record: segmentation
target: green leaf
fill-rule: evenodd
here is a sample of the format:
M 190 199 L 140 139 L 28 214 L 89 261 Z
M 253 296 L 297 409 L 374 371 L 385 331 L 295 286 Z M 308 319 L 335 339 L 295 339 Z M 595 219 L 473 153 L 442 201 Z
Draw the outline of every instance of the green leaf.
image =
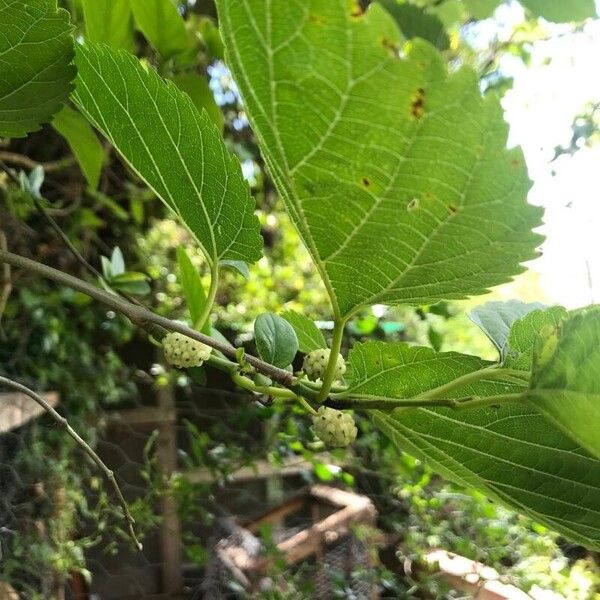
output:
M 224 124 L 224 116 L 220 108 L 217 104 L 205 78 L 195 73 L 183 73 L 172 77 L 172 79 L 179 89 L 188 94 L 196 108 L 201 112 L 203 108 L 221 131 Z
M 165 58 L 169 58 L 188 49 L 189 41 L 183 19 L 172 0 L 129 0 L 136 24 L 155 49 Z
M 502 407 L 460 411 L 445 409 L 398 409 L 390 413 L 370 410 L 369 414 L 377 427 L 391 439 L 398 448 L 424 461 L 442 475 L 462 485 L 479 489 L 494 499 L 501 502 L 589 548 L 600 548 L 600 511 L 597 503 L 600 492 L 600 462 L 586 452 L 550 422 L 529 402 L 507 404 Z M 352 394 L 367 397 L 373 394 L 396 398 L 410 398 L 491 364 L 478 358 L 454 353 L 437 353 L 430 349 L 398 344 L 372 342 L 356 345 L 349 354 Z M 481 381 L 455 390 L 449 397 L 461 398 L 475 394 L 484 396 L 506 392 L 506 384 L 496 381 Z
M 133 18 L 129 0 L 82 0 L 86 35 L 86 41 L 105 43 L 115 49 L 121 48 L 132 51 L 134 47 L 133 28 Z
M 508 338 L 504 365 L 508 368 L 531 372 L 535 345 L 544 330 L 553 329 L 560 323 L 567 313 L 565 308 L 557 306 L 541 310 L 534 310 L 513 324 Z
M 97 189 L 105 156 L 103 148 L 90 125 L 80 113 L 65 105 L 59 113 L 53 118 L 52 125 L 56 131 L 64 137 L 77 160 L 90 188 Z
M 247 263 L 243 261 L 231 260 L 221 260 L 219 264 L 225 268 L 229 267 L 235 270 L 239 273 L 246 279 L 248 279 L 250 275 L 249 269 Z
M 128 271 L 112 277 L 110 284 L 112 288 L 135 295 L 147 295 L 151 290 L 148 280 L 149 279 L 145 274 L 137 272 L 130 272 Z
M 378 0 L 382 6 L 386 9 L 395 20 L 404 36 L 408 39 L 418 37 L 428 41 L 440 50 L 445 50 L 449 48 L 450 41 L 443 24 L 437 16 L 427 13 L 421 8 L 411 4 L 405 3 L 399 3 L 398 0 Z
M 520 0 L 521 4 L 527 8 L 537 16 L 540 16 L 550 21 L 559 22 L 581 21 L 596 16 L 595 0 Z
M 533 403 L 554 423 L 590 452 L 600 457 L 600 306 L 594 306 L 576 313 L 572 316 L 564 319 L 556 326 L 543 331 L 534 351 L 534 370 L 531 384 L 530 397 Z
M 132 168 L 165 203 L 178 215 L 199 243 L 210 264 L 226 259 L 254 262 L 261 256 L 262 241 L 257 217 L 253 213 L 254 206 L 238 160 L 228 153 L 217 129 L 206 114 L 198 112 L 187 95 L 177 89 L 174 84 L 162 80 L 153 69 L 144 67 L 133 55 L 94 44 L 77 47 L 78 76 L 74 100 L 86 116 L 111 142 Z
M 73 41 L 68 11 L 57 9 L 55 0 L 32 0 L 24 1 L 0 0 L 0 21 L 2 28 L 0 39 L 1 72 L 0 77 L 0 137 L 23 137 L 28 133 L 39 129 L 42 124 L 48 122 L 67 100 L 72 89 L 72 81 L 75 76 L 75 67 L 71 64 L 73 59 Z
M 45 178 L 45 173 L 42 165 L 38 165 L 32 169 L 28 175 L 23 171 L 19 171 L 19 181 L 21 190 L 37 199 L 41 199 L 41 187 Z
M 181 283 L 185 296 L 192 323 L 197 323 L 202 314 L 206 301 L 206 294 L 198 271 L 191 261 L 185 249 L 181 245 L 177 249 L 177 258 Z M 209 336 L 211 329 L 207 319 L 202 331 Z
M 485 19 L 491 17 L 494 13 L 496 9 L 502 2 L 502 0 L 465 0 L 465 4 L 470 13 L 476 19 Z
M 100 257 L 101 260 L 102 274 L 104 278 L 109 282 L 113 277 L 111 261 L 105 256 Z
M 123 274 L 125 271 L 125 263 L 123 255 L 121 250 L 117 245 L 113 250 L 111 257 L 111 271 L 113 278 Z
M 543 309 L 544 305 L 540 303 L 525 303 L 518 300 L 512 300 L 505 302 L 489 302 L 479 306 L 472 310 L 469 316 L 474 323 L 479 326 L 497 348 L 503 361 L 506 356 L 508 339 L 510 330 L 514 322 L 520 319 L 532 311 L 539 309 Z
M 283 369 L 291 364 L 298 350 L 298 340 L 294 330 L 286 320 L 272 313 L 265 313 L 258 316 L 254 325 L 254 332 L 257 349 L 260 356 L 263 360 Z
M 230 68 L 245 100 L 247 111 L 268 167 L 294 223 L 316 263 L 332 299 L 336 316 L 349 316 L 360 306 L 372 304 L 427 304 L 479 294 L 525 270 L 518 263 L 533 258 L 541 237 L 530 230 L 540 224 L 541 209 L 525 203 L 530 183 L 520 149 L 506 150 L 507 132 L 499 102 L 493 95 L 481 97 L 477 75 L 465 67 L 450 75 L 441 56 L 427 43 L 416 38 L 405 47 L 406 59 L 399 59 L 399 31 L 389 14 L 375 2 L 364 15 L 348 0 L 308 0 L 304 2 L 265 2 L 261 0 L 218 0 L 219 16 Z
M 297 337 L 299 345 L 299 350 L 304 353 L 309 353 L 316 349 L 327 348 L 327 344 L 322 332 L 317 327 L 315 323 L 305 315 L 292 310 L 282 312 L 281 317 L 287 321 L 293 328 Z

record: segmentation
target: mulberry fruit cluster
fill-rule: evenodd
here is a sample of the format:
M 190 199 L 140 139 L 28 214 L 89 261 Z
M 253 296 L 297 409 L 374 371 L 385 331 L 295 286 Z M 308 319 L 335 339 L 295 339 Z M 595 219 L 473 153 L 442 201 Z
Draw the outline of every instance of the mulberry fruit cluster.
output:
M 171 332 L 164 337 L 162 341 L 164 355 L 167 362 L 172 365 L 178 368 L 188 368 L 202 365 L 203 362 L 209 358 L 212 348 L 204 343 L 194 340 L 182 334 L 175 332 Z
M 313 381 L 316 381 L 323 378 L 331 354 L 331 350 L 327 348 L 315 350 L 305 356 L 303 364 L 303 370 L 309 379 Z M 335 373 L 334 380 L 338 380 L 342 378 L 346 371 L 346 365 L 342 355 L 338 354 Z
M 314 431 L 318 438 L 330 447 L 346 447 L 356 439 L 357 431 L 354 420 L 351 414 L 322 406 L 318 409 L 317 414 L 312 417 Z

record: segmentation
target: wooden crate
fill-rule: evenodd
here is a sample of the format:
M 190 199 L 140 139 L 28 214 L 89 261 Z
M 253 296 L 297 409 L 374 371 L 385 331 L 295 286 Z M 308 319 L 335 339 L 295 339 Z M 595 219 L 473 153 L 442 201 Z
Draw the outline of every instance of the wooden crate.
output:
M 36 418 L 44 413 L 44 409 L 27 395 L 19 392 L 11 392 L 9 393 L 0 393 L 0 434 L 4 433 L 22 426 L 31 420 Z M 59 401 L 58 393 L 54 392 L 45 392 L 42 396 L 52 407 L 56 407 Z
M 257 535 L 265 526 L 269 526 L 272 539 L 275 543 L 277 560 L 293 569 L 306 561 L 311 561 L 315 567 L 314 584 L 321 590 L 320 597 L 328 597 L 323 591 L 332 583 L 327 579 L 332 569 L 332 561 L 349 578 L 357 567 L 368 568 L 372 566 L 370 549 L 353 534 L 353 528 L 358 525 L 374 527 L 376 512 L 372 503 L 367 497 L 332 487 L 320 485 L 313 485 L 301 491 L 257 518 L 233 527 L 230 535 L 220 540 L 215 547 L 215 561 L 221 570 L 225 568 L 233 579 L 251 593 L 265 586 L 270 567 L 274 559 L 273 553 L 265 555 Z M 357 597 L 368 599 L 377 598 L 375 587 L 362 580 L 354 582 L 362 590 Z M 216 588 L 212 588 L 205 598 L 214 597 Z M 278 585 L 277 581 L 269 581 L 269 585 Z

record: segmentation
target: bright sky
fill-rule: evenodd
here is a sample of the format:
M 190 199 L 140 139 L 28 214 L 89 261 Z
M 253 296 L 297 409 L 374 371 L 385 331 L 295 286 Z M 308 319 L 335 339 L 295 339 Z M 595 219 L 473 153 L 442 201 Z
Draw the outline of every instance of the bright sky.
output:
M 514 87 L 505 97 L 503 104 L 511 130 L 509 144 L 520 144 L 524 150 L 531 178 L 535 182 L 529 196 L 529 202 L 546 207 L 545 224 L 542 232 L 548 237 L 542 247 L 543 257 L 529 264 L 530 269 L 538 273 L 542 290 L 548 296 L 539 300 L 575 307 L 600 301 L 600 143 L 591 148 L 583 148 L 573 156 L 563 155 L 551 164 L 556 145 L 569 145 L 572 134 L 571 123 L 589 101 L 600 102 L 600 20 L 588 22 L 582 33 L 556 36 L 552 41 L 536 43 L 530 66 L 526 67 L 517 59 L 508 56 L 502 65 L 504 71 L 514 77 Z M 515 4 L 499 9 L 489 27 L 520 20 L 520 7 Z M 564 33 L 566 27 L 549 25 L 549 33 Z M 516 296 L 520 296 L 518 283 L 512 287 Z

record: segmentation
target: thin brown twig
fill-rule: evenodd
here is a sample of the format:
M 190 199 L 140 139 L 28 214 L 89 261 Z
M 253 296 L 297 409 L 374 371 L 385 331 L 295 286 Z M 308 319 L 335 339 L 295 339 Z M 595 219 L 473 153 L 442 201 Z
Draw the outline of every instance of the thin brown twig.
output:
M 2 318 L 7 302 L 12 290 L 11 267 L 8 263 L 3 263 L 0 278 L 0 323 Z M 7 241 L 5 233 L 0 229 L 0 249 L 7 251 Z
M 67 420 L 61 415 L 44 399 L 32 390 L 25 386 L 10 379 L 0 376 L 0 385 L 10 388 L 25 394 L 41 406 L 52 418 L 58 425 L 65 429 L 68 434 L 77 444 L 93 461 L 103 473 L 113 488 L 123 512 L 124 517 L 128 525 L 129 534 L 139 550 L 142 550 L 142 545 L 137 538 L 133 526 L 135 522 L 112 470 L 107 466 L 93 449 L 81 437 L 71 426 Z
M 8 151 L 0 151 L 0 160 L 5 161 L 24 168 L 33 169 L 39 166 L 43 167 L 44 171 L 49 173 L 58 171 L 72 167 L 76 163 L 76 159 L 72 155 L 58 160 L 46 162 L 42 162 L 36 161 L 24 155 Z
M 190 338 L 203 343 L 217 350 L 234 361 L 238 362 L 238 351 L 232 346 L 195 330 L 181 323 L 156 314 L 144 307 L 134 304 L 115 294 L 111 293 L 78 278 L 38 262 L 0 249 L 0 262 L 5 262 L 17 268 L 22 268 L 87 295 L 129 318 L 134 324 L 145 329 L 152 325 L 160 327 L 170 331 L 178 332 Z M 286 387 L 294 385 L 295 379 L 293 374 L 283 369 L 278 368 L 251 355 L 245 353 L 244 361 L 260 372 Z

